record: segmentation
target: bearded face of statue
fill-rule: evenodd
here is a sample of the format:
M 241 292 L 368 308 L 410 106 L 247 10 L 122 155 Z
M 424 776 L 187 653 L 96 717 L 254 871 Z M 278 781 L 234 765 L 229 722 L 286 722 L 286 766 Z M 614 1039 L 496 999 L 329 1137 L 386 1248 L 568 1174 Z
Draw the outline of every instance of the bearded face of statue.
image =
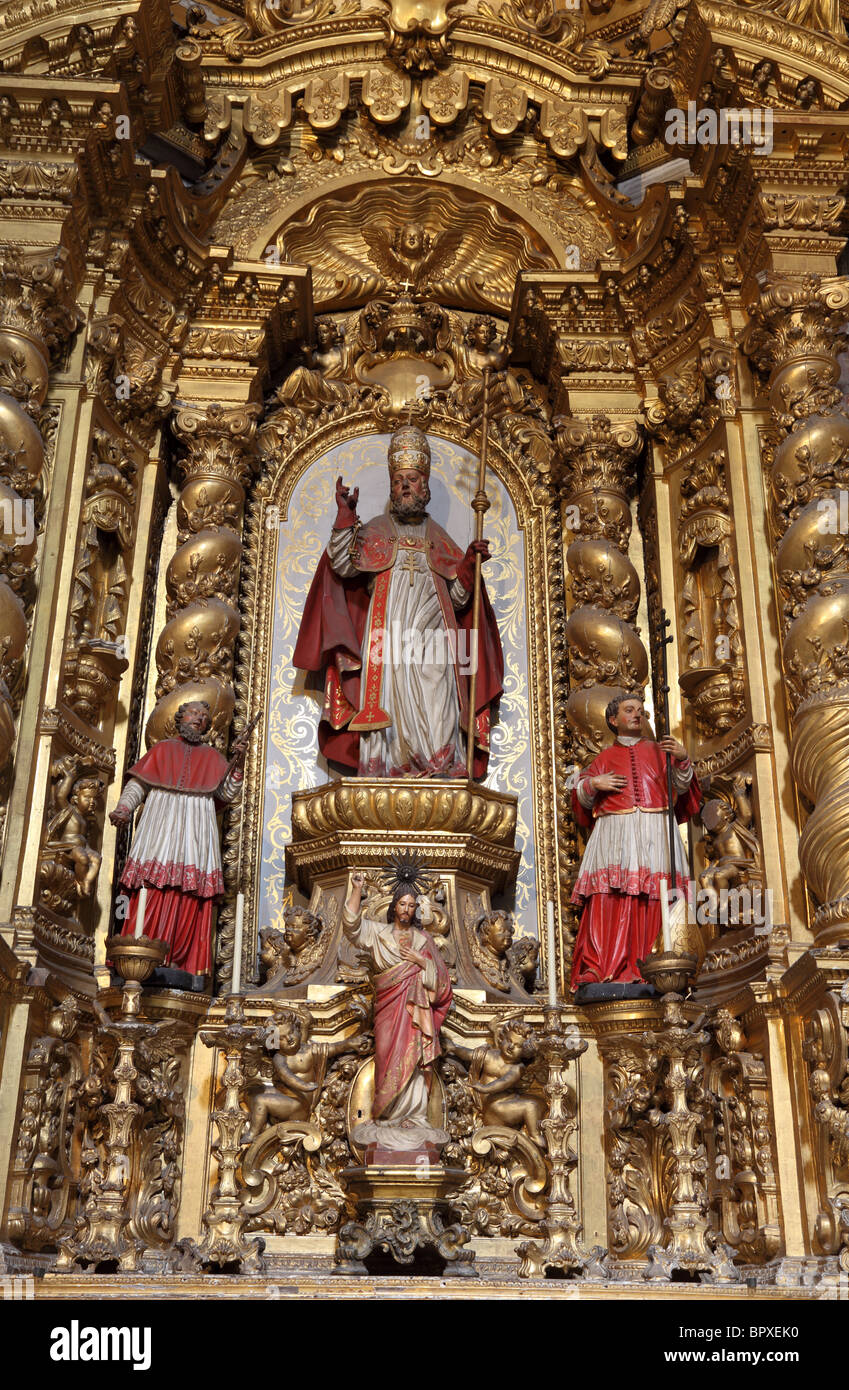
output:
M 390 488 L 391 514 L 402 520 L 418 519 L 423 516 L 430 499 L 431 494 L 427 478 L 419 469 L 398 469 L 392 474 Z
M 202 742 L 210 724 L 210 717 L 206 704 L 199 702 L 191 702 L 181 707 L 177 714 L 176 725 L 178 734 L 184 741 L 195 744 Z

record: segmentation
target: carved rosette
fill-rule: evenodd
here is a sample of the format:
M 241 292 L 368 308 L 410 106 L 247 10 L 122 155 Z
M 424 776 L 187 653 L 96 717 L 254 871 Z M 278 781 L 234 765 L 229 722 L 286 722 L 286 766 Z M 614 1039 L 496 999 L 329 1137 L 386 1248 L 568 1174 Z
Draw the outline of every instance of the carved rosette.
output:
M 38 423 L 48 387 L 51 358 L 64 344 L 79 322 L 65 250 L 24 253 L 14 247 L 4 247 L 0 269 L 0 767 L 7 762 L 15 735 L 12 688 L 27 644 L 28 613 L 34 598 L 34 575 L 36 556 L 36 520 L 43 510 L 42 479 L 46 449 Z
M 769 373 L 769 400 L 778 430 L 768 447 L 770 515 L 785 622 L 783 662 L 795 712 L 792 757 L 794 780 L 814 807 L 799 838 L 801 870 L 819 904 L 812 926 L 818 943 L 843 939 L 849 920 L 849 654 L 849 567 L 845 535 L 840 534 L 840 503 L 849 479 L 849 418 L 840 408 L 838 353 L 849 308 L 849 282 L 807 275 L 798 279 L 764 278 L 742 344 L 757 373 Z
M 178 501 L 179 544 L 166 569 L 167 620 L 156 645 L 158 702 L 146 726 L 148 744 L 172 734 L 177 707 L 189 698 L 208 701 L 212 714 L 213 737 L 220 740 L 234 713 L 235 697 L 232 681 L 234 646 L 239 627 L 238 592 L 242 549 L 241 528 L 246 486 L 254 467 L 254 444 L 258 407 L 249 405 L 228 410 L 214 403 L 205 409 L 186 408 L 178 410 L 172 428 L 186 451 L 183 463 L 184 485 Z
M 642 442 L 635 424 L 612 424 L 606 416 L 596 415 L 589 421 L 561 417 L 558 422 L 556 467 L 563 505 L 564 544 L 569 536 L 566 553 L 573 605 L 564 631 L 569 650 L 570 692 L 566 715 L 575 734 L 576 748 L 583 761 L 589 761 L 608 739 L 603 713 L 612 696 L 631 691 L 642 692 L 648 675 L 648 657 L 634 625 L 640 594 L 639 577 L 627 554 L 631 527 L 630 497 L 636 485 L 634 466 Z

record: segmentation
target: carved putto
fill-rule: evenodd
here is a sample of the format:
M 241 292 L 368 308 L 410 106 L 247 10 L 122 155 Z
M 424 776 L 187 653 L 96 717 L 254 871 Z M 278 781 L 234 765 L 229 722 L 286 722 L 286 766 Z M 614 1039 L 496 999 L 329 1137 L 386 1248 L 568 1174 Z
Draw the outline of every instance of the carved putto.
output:
M 762 879 L 762 852 L 756 826 L 751 794 L 753 778 L 750 774 L 738 773 L 731 777 L 727 789 L 719 778 L 712 783 L 712 798 L 703 806 L 700 817 L 707 833 L 702 843 L 707 865 L 699 877 L 699 887 L 706 896 L 709 920 L 727 922 L 732 926 L 738 925 L 737 909 L 729 916 L 727 908 L 723 916 L 722 907 L 727 904 L 729 891 L 748 886 L 760 886 Z
M 319 915 L 297 906 L 285 908 L 282 915 L 283 927 L 265 927 L 260 930 L 260 961 L 266 975 L 260 989 L 261 993 L 270 993 L 299 984 L 314 972 L 323 959 L 325 946 L 322 936 L 324 922 Z
M 497 911 L 483 914 L 473 926 L 469 935 L 472 958 L 476 967 L 489 985 L 505 994 L 516 990 L 532 993 L 539 957 L 539 944 L 532 938 L 523 938 L 514 942 L 514 921 L 509 913 Z
M 360 1036 L 319 1044 L 312 1039 L 313 1023 L 308 1011 L 299 1012 L 289 1009 L 278 1009 L 272 1014 L 265 1031 L 265 1045 L 271 1054 L 271 1078 L 256 1089 L 250 1099 L 250 1121 L 245 1137 L 253 1142 L 271 1121 L 277 1122 L 308 1121 L 319 1098 L 329 1059 L 359 1048 Z
M 315 326 L 316 347 L 304 349 L 308 365 L 297 367 L 287 378 L 275 394 L 274 400 L 285 406 L 296 406 L 308 413 L 313 413 L 322 407 L 345 403 L 357 393 L 349 378 L 351 351 L 346 345 L 344 331 L 329 316 L 317 319 Z
M 91 897 L 101 863 L 101 854 L 88 844 L 88 838 L 104 789 L 104 782 L 99 776 L 82 775 L 83 765 L 74 753 L 55 760 L 51 769 L 54 785 L 40 868 L 41 899 L 59 914 L 76 916 L 79 899 Z
M 453 227 L 431 234 L 416 222 L 410 221 L 395 227 L 379 224 L 363 227 L 363 234 L 375 265 L 386 277 L 388 282 L 404 292 L 425 296 L 457 259 L 464 236 L 462 227 Z
M 442 1067 L 448 1090 L 450 1143 L 446 1151 L 452 1163 L 464 1162 L 468 1177 L 452 1197 L 452 1202 L 469 1234 L 533 1232 L 544 1214 L 537 1183 L 544 1183 L 546 1170 L 543 1155 L 545 1144 L 541 1126 L 547 1103 L 535 1070 L 538 1038 L 533 1029 L 518 1016 L 508 1015 L 494 1018 L 490 1026 L 490 1042 L 476 1047 L 465 1046 L 443 1030 L 442 1041 L 447 1060 Z M 464 1078 L 454 1059 L 468 1068 Z

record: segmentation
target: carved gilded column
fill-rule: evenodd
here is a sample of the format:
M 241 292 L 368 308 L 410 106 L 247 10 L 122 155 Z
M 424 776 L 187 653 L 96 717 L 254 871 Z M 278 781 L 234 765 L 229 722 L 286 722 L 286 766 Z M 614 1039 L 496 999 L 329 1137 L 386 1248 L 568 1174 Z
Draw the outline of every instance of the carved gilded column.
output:
M 178 546 L 166 570 L 167 621 L 156 644 L 157 703 L 146 725 L 149 743 L 172 734 L 177 707 L 188 699 L 206 700 L 211 707 L 214 737 L 220 740 L 236 708 L 232 679 L 235 640 L 239 629 L 238 592 L 242 549 L 241 530 L 246 486 L 254 466 L 254 440 L 259 407 L 250 404 L 230 410 L 213 403 L 204 410 L 183 407 L 176 414 L 173 430 L 186 451 L 182 464 L 184 483 L 177 505 Z
M 51 353 L 62 347 L 79 322 L 65 250 L 27 252 L 5 246 L 0 264 L 0 767 L 7 763 L 15 735 L 15 717 L 20 705 L 20 664 L 28 641 L 28 614 L 34 602 L 37 536 L 45 499 L 45 442 L 39 425 L 48 387 Z
M 792 713 L 792 770 L 798 787 L 813 807 L 800 837 L 799 856 L 803 875 L 818 904 L 811 928 L 819 945 L 844 939 L 849 925 L 849 540 L 849 494 L 849 417 L 840 407 L 838 351 L 849 313 L 849 282 L 808 275 L 795 279 L 763 275 L 742 344 L 756 372 L 769 376 L 769 398 L 776 430 L 767 445 L 769 510 L 783 639 L 782 655 Z
M 589 421 L 560 416 L 557 438 L 566 562 L 573 605 L 564 631 L 569 650 L 570 691 L 566 713 L 575 735 L 575 749 L 583 762 L 589 761 L 606 740 L 605 705 L 618 693 L 643 690 L 648 674 L 648 659 L 634 623 L 640 598 L 640 580 L 627 552 L 632 523 L 630 501 L 636 485 L 634 466 L 641 444 L 639 429 L 635 424 L 612 424 L 607 416 L 597 414 Z

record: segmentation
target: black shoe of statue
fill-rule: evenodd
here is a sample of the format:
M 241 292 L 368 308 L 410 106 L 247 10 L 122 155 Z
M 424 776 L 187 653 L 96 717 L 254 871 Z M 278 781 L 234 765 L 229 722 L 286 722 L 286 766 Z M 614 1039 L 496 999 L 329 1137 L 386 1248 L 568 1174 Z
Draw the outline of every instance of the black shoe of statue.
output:
M 573 1002 L 578 1005 L 615 1000 L 651 999 L 657 996 L 653 986 L 644 981 L 620 982 L 606 982 L 580 984 L 576 990 Z

